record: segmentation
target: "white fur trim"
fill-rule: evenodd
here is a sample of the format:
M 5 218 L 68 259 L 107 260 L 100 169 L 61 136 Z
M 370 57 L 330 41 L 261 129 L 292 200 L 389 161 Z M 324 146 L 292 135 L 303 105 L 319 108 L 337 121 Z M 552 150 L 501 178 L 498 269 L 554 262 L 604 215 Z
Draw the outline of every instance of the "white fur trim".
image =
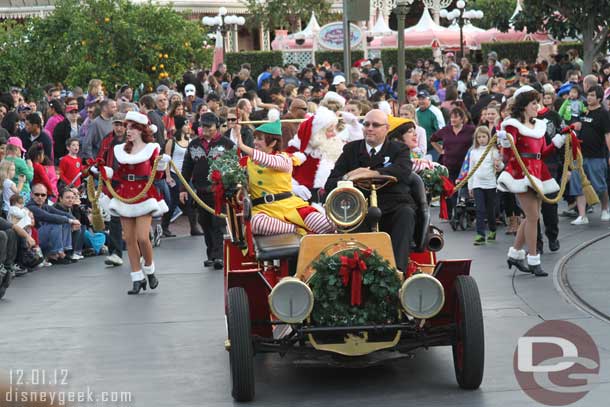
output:
M 149 266 L 142 265 L 142 271 L 147 275 L 151 275 L 155 273 L 155 266 L 154 262 Z
M 557 134 L 552 138 L 552 142 L 555 147 L 559 149 L 565 144 L 566 139 L 566 135 L 564 134 Z
M 274 122 L 278 120 L 280 120 L 280 111 L 277 109 L 271 108 L 273 109 L 269 109 L 267 116 L 268 120 Z
M 301 165 L 307 160 L 307 156 L 303 153 L 299 151 L 292 154 L 292 155 L 299 159 Z
M 131 272 L 130 274 L 132 281 L 132 282 L 139 281 L 145 279 L 144 273 L 140 270 L 141 271 Z
M 508 253 L 508 257 L 519 260 L 521 260 L 525 259 L 526 252 L 523 249 L 519 250 L 513 249 L 515 248 L 511 246 L 509 249 Z
M 515 179 L 508 171 L 503 171 L 498 178 L 497 182 L 497 186 L 499 190 L 504 192 L 519 193 L 527 192 L 528 188 L 532 187 L 527 177 L 520 179 Z M 546 181 L 542 181 L 532 175 L 534 181 L 540 190 L 542 190 L 545 195 L 559 191 L 559 186 L 556 181 L 552 178 Z
M 114 155 L 119 163 L 124 164 L 138 164 L 146 161 L 150 159 L 155 150 L 160 151 L 160 147 L 159 144 L 152 142 L 154 143 L 147 143 L 142 150 L 135 154 L 127 153 L 124 149 L 126 143 L 119 144 L 114 146 Z
M 527 256 L 527 264 L 530 265 L 534 266 L 535 265 L 540 265 L 540 256 L 539 254 L 534 256 L 528 255 Z
M 314 179 L 313 188 L 324 188 L 327 180 L 333 168 L 334 168 L 335 162 L 324 158 L 319 161 L 319 163 Z
M 301 146 L 301 142 L 300 138 L 296 135 L 288 142 L 288 147 L 293 147 L 298 150 L 300 150 Z
M 519 96 L 520 94 L 528 92 L 535 91 L 535 90 L 532 86 L 526 85 L 519 87 L 513 94 L 514 99 L 515 98 Z
M 333 101 L 339 103 L 342 109 L 345 105 L 346 101 L 346 99 L 337 93 L 329 90 L 323 98 L 322 102 L 327 101 Z M 319 110 L 315 112 L 317 113 Z
M 133 111 L 128 111 L 125 117 L 125 121 L 130 121 L 144 125 L 148 125 L 149 121 L 149 117 L 141 113 Z
M 113 216 L 119 216 L 133 218 L 145 215 L 151 215 L 154 217 L 158 217 L 170 210 L 164 200 L 157 201 L 155 198 L 150 198 L 142 202 L 133 204 L 126 204 L 117 199 L 113 198 L 110 202 L 109 207 L 110 214 Z
M 107 166 L 104 166 L 104 167 L 106 174 L 107 178 L 110 179 L 114 176 L 113 175 L 114 172 L 112 168 Z
M 526 126 L 518 120 L 514 118 L 510 117 L 502 121 L 501 127 L 504 131 L 508 125 L 516 128 L 521 135 L 529 137 L 538 139 L 544 137 L 547 129 L 546 123 L 542 120 L 534 119 L 535 125 L 533 129 Z
M 316 111 L 312 124 L 312 136 L 321 132 L 326 131 L 326 129 L 338 123 L 338 119 L 336 114 L 334 112 L 323 106 L 320 106 Z

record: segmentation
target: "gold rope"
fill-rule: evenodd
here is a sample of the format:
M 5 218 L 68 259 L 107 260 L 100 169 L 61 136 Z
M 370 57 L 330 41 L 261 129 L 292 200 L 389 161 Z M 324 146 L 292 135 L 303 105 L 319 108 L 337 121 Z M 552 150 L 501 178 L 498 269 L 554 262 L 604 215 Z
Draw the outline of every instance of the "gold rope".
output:
M 146 184 L 139 194 L 131 198 L 125 198 L 121 196 L 116 192 L 112 186 L 111 180 L 107 179 L 103 179 L 104 182 L 111 195 L 115 198 L 124 203 L 129 204 L 135 203 L 145 197 L 148 192 L 152 186 L 155 179 L 156 171 L 159 162 L 163 155 L 158 155 L 155 159 L 153 165 L 153 170 Z
M 92 225 L 95 232 L 103 232 L 105 229 L 104 221 L 99 204 L 99 198 L 102 192 L 102 183 L 99 181 L 96 192 L 94 185 L 95 185 L 93 174 L 89 174 L 87 181 L 87 192 L 92 208 Z
M 560 189 L 555 198 L 547 198 L 542 190 L 541 191 L 526 167 L 513 141 L 512 137 L 508 137 L 513 152 L 521 169 L 528 179 L 531 186 L 544 202 L 550 204 L 556 204 L 563 198 L 569 175 L 568 170 L 573 169 L 572 158 L 571 139 L 568 134 L 566 137 L 564 159 L 562 178 L 560 182 Z M 494 135 L 491 139 L 488 145 L 477 164 L 469 171 L 468 175 L 455 186 L 454 189 L 456 191 L 462 188 L 474 174 L 482 164 L 487 155 L 491 149 L 496 143 L 497 139 L 497 135 Z M 580 170 L 581 178 L 584 174 L 584 171 Z M 586 174 L 582 179 L 586 180 Z M 583 189 L 585 184 L 583 180 Z M 580 152 L 578 157 L 581 158 Z
M 227 218 L 227 215 L 223 213 L 216 215 L 215 210 L 209 206 L 197 196 L 196 192 L 191 188 L 188 182 L 182 175 L 176 164 L 171 159 L 170 164 L 174 170 L 179 179 L 186 190 L 196 203 L 209 213 L 215 216 L 222 218 Z

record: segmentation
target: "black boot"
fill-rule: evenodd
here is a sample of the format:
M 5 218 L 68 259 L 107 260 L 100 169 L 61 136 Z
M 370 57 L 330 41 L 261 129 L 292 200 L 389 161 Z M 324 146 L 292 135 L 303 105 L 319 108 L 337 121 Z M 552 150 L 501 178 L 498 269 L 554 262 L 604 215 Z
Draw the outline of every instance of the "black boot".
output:
M 529 265 L 529 269 L 531 273 L 532 273 L 537 277 L 549 276 L 547 275 L 549 274 L 542 269 L 540 264 L 536 265 Z
M 189 208 L 188 213 L 188 218 L 190 226 L 190 232 L 191 236 L 199 236 L 203 235 L 203 232 L 198 222 L 198 216 L 197 211 L 193 208 Z
M 155 275 L 156 274 L 148 274 L 147 276 L 150 288 L 153 289 L 154 289 L 158 286 L 159 282 Z
M 510 257 L 507 258 L 507 263 L 510 271 L 510 269 L 514 266 L 519 270 L 526 273 L 530 273 L 531 271 L 528 266 L 525 259 L 517 259 Z
M 131 290 L 127 291 L 128 295 L 134 295 L 139 294 L 139 293 L 141 289 L 145 291 L 147 287 L 147 283 L 146 279 L 142 279 L 144 280 L 135 281 L 133 282 L 133 286 Z
M 161 224 L 163 232 L 162 231 L 162 236 L 165 237 L 174 237 L 176 236 L 170 232 L 169 227 L 171 218 L 171 214 L 168 212 L 164 214 L 163 213 Z
M 556 239 L 552 240 L 549 240 L 549 247 L 552 252 L 555 252 L 559 250 L 560 248 L 560 244 L 558 240 Z

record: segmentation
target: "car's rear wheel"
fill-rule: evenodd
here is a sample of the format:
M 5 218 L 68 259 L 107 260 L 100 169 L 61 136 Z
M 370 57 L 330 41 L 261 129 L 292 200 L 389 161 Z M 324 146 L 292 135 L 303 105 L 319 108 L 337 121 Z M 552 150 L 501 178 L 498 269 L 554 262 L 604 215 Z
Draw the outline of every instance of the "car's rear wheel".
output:
M 251 326 L 248 297 L 244 289 L 240 287 L 235 287 L 228 290 L 228 313 L 227 320 L 230 343 L 229 358 L 230 356 L 230 367 L 232 383 L 232 396 L 237 401 L 250 401 L 254 398 L 255 390 L 253 348 L 251 336 Z
M 4 275 L 0 274 L 0 298 L 1 300 L 4 296 L 7 289 L 10 285 L 11 279 L 11 272 L 7 269 Z
M 457 382 L 461 388 L 471 390 L 478 389 L 482 381 L 484 369 L 484 329 L 481 302 L 477 284 L 471 276 L 457 276 L 455 283 L 455 292 L 456 296 L 455 313 L 456 332 L 453 350 L 454 365 Z

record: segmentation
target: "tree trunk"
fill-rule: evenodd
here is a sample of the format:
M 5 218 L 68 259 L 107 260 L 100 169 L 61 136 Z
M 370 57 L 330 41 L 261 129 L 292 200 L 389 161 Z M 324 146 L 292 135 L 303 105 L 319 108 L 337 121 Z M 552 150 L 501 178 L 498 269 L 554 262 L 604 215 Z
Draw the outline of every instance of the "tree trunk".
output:
M 583 53 L 583 70 L 582 74 L 585 75 L 591 73 L 592 69 L 593 62 L 596 54 L 599 47 L 594 41 L 594 32 L 592 27 L 584 27 L 582 31 Z

